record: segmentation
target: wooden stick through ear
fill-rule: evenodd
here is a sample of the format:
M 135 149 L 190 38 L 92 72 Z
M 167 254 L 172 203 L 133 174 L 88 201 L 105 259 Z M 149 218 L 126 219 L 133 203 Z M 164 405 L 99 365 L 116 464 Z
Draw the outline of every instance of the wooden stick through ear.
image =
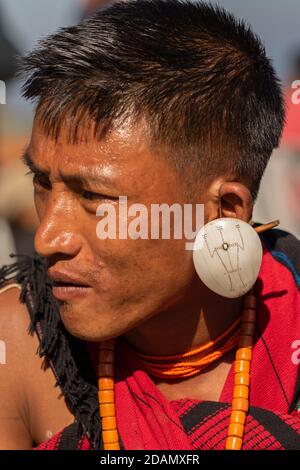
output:
M 257 233 L 261 233 L 271 229 L 279 225 L 280 223 L 280 221 L 278 220 L 276 220 L 269 223 L 265 224 L 264 224 L 254 228 L 254 229 Z

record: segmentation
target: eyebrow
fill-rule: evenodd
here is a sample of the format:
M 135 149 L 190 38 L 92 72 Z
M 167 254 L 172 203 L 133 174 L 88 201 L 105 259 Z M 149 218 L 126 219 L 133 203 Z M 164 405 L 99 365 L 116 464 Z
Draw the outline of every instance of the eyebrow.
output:
M 90 174 L 84 174 L 79 171 L 75 174 L 64 175 L 60 173 L 60 176 L 63 182 L 70 185 L 73 184 L 77 184 L 81 185 L 84 184 L 88 186 L 92 183 L 96 185 L 102 184 L 108 188 L 115 188 L 115 184 L 111 179 L 106 177 L 103 175 L 99 175 L 94 176 Z M 22 156 L 22 160 L 25 165 L 35 174 L 40 175 L 45 175 L 49 178 L 50 172 L 45 170 L 40 169 L 34 162 L 31 156 L 28 147 Z
M 27 148 L 23 154 L 21 158 L 22 162 L 34 173 L 39 174 L 49 175 L 49 172 L 41 170 L 41 169 L 37 167 L 35 163 L 33 161 L 30 155 L 28 148 Z

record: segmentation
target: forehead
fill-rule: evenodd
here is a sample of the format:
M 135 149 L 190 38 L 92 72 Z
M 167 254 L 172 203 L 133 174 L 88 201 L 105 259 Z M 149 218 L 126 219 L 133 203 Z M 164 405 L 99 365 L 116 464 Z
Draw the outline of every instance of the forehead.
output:
M 110 177 L 117 182 L 120 189 L 134 183 L 136 189 L 145 191 L 145 187 L 156 188 L 160 187 L 160 192 L 171 191 L 170 195 L 178 191 L 180 178 L 174 167 L 166 157 L 158 150 L 154 150 L 149 144 L 149 139 L 146 125 L 142 121 L 138 126 L 128 121 L 110 131 L 104 139 L 100 140 L 94 137 L 93 126 L 91 125 L 88 133 L 84 132 L 84 139 L 79 137 L 75 144 L 69 141 L 69 133 L 63 129 L 56 140 L 48 136 L 37 116 L 34 121 L 31 139 L 28 150 L 31 158 L 36 166 L 42 171 L 52 174 L 82 173 Z
M 68 125 L 61 130 L 57 139 L 54 139 L 47 134 L 39 118 L 35 116 L 29 149 L 31 155 L 46 165 L 51 163 L 52 159 L 62 164 L 74 165 L 83 164 L 101 163 L 103 161 L 113 164 L 120 164 L 130 163 L 131 159 L 138 155 L 141 157 L 139 161 L 149 161 L 156 155 L 152 155 L 147 142 L 146 131 L 143 123 L 139 126 L 128 123 L 121 125 L 108 133 L 104 139 L 97 139 L 94 135 L 94 127 L 92 123 L 88 126 L 85 125 L 82 131 L 82 138 L 79 131 L 77 142 L 71 142 L 69 138 Z

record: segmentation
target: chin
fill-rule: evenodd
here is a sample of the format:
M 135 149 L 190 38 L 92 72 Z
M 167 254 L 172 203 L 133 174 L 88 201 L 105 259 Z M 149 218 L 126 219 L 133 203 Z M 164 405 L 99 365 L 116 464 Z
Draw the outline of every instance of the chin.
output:
M 97 314 L 95 307 L 85 307 L 77 305 L 73 305 L 68 303 L 62 303 L 60 306 L 60 314 L 62 322 L 69 333 L 79 339 L 86 341 L 96 342 L 108 340 L 120 336 L 124 332 L 119 328 L 115 328 L 120 322 L 111 319 L 116 317 L 112 312 L 108 315 L 103 315 L 99 314 L 99 305 Z M 100 309 L 107 312 L 107 309 Z

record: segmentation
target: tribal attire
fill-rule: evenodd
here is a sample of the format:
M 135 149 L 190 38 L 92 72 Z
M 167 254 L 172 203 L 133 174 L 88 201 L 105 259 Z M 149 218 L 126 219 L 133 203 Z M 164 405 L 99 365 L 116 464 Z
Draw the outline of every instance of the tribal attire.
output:
M 299 242 L 292 236 L 277 229 L 260 235 L 264 251 L 262 266 L 256 286 L 257 306 L 257 322 L 251 369 L 250 408 L 246 423 L 243 449 L 268 450 L 300 449 L 300 366 L 300 351 L 295 350 L 296 340 L 300 341 Z M 202 401 L 189 398 L 168 401 L 159 390 L 146 372 L 124 337 L 119 337 L 116 342 L 115 365 L 115 391 L 116 413 L 121 449 L 132 450 L 197 450 L 224 449 L 230 417 L 233 386 L 234 364 L 232 365 L 218 402 Z M 30 260 L 26 259 L 10 267 L 4 267 L 0 272 L 0 284 L 5 285 L 12 280 L 22 285 L 21 301 L 26 303 L 30 316 L 30 332 L 36 331 L 40 341 L 40 355 L 48 358 L 59 385 L 75 418 L 73 423 L 37 448 L 50 450 L 65 449 L 91 450 L 103 449 L 95 367 L 97 356 L 97 345 L 76 339 L 66 331 L 60 319 L 58 306 L 52 294 L 51 283 L 47 277 L 45 262 L 37 256 Z

